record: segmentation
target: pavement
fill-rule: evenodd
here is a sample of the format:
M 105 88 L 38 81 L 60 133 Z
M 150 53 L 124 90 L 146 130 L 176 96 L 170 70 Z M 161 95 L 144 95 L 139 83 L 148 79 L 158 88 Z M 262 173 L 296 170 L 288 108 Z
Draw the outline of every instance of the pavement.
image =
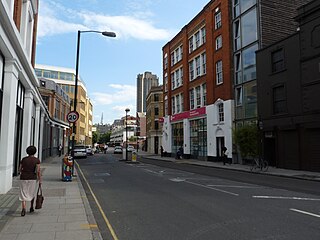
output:
M 50 158 L 41 163 L 41 168 L 43 172 L 43 181 L 42 185 L 44 200 L 42 209 L 37 210 L 33 213 L 29 213 L 30 203 L 27 203 L 27 212 L 25 216 L 21 218 L 21 203 L 18 198 L 19 188 L 19 180 L 16 176 L 13 181 L 13 188 L 6 194 L 0 194 L 0 240 L 67 240 L 101 240 L 102 238 L 94 218 L 87 198 L 79 178 L 74 177 L 71 182 L 63 182 L 61 177 L 62 175 L 62 160 L 60 156 L 54 158 Z
M 18 198 L 19 188 L 18 186 L 19 182 L 18 176 L 13 179 L 13 187 L 7 194 L 0 194 L 0 240 L 60 240 L 64 239 L 73 240 L 101 240 L 102 238 L 98 228 L 81 182 L 79 178 L 73 177 L 73 182 L 63 182 L 61 179 L 61 166 L 62 160 L 60 156 L 48 159 L 41 163 L 41 167 L 43 172 L 43 183 L 42 185 L 44 198 L 43 208 L 32 213 L 27 212 L 25 217 L 20 217 L 21 208 L 21 204 Z M 177 160 L 171 157 L 160 157 L 159 155 L 149 154 L 140 150 L 138 153 L 138 161 L 140 157 L 186 164 L 198 165 L 206 167 L 223 168 L 238 171 L 250 172 L 250 166 L 239 164 L 224 165 L 220 162 L 203 161 L 194 159 L 181 159 Z M 270 167 L 267 172 L 255 171 L 256 174 L 267 174 L 285 177 L 303 179 L 314 181 L 320 181 L 320 172 L 297 171 Z M 28 211 L 31 205 L 27 205 Z M 76 168 L 75 175 L 77 176 Z

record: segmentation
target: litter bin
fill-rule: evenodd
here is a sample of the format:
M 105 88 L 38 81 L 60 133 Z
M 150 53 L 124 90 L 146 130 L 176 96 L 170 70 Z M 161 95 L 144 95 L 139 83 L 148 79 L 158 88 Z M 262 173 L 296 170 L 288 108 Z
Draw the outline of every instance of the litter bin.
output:
M 131 161 L 132 157 L 132 151 L 128 151 L 127 154 L 127 160 L 126 157 L 126 153 L 127 149 L 125 148 L 123 148 L 123 160 L 126 160 Z
M 72 174 L 73 164 L 73 160 L 71 156 L 65 155 L 63 159 L 62 160 L 62 180 L 65 181 L 72 181 L 72 177 L 73 173 Z
M 131 157 L 132 161 L 132 162 L 136 162 L 137 160 L 137 152 L 136 151 L 132 151 L 132 159 Z

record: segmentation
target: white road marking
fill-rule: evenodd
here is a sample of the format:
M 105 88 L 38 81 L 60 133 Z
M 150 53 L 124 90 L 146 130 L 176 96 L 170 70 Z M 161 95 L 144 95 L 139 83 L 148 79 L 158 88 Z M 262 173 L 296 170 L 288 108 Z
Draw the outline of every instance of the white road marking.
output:
M 257 186 L 243 186 L 239 185 L 241 186 L 235 185 L 208 185 L 206 186 L 213 187 L 219 187 L 234 188 L 263 188 L 265 187 Z
M 290 210 L 293 211 L 304 214 L 312 216 L 319 218 L 320 218 L 320 215 L 315 214 L 300 210 L 291 208 Z
M 170 181 L 177 182 L 181 182 L 185 181 L 185 179 L 177 178 L 173 178 L 169 179 Z
M 143 169 L 144 171 L 158 175 L 162 175 L 162 173 L 160 172 L 161 173 L 147 169 Z
M 214 188 L 209 186 L 196 183 L 188 181 L 184 181 L 187 183 L 192 184 L 198 186 L 199 186 L 213 190 L 220 192 L 221 192 L 235 196 L 239 196 L 239 194 L 234 193 L 227 191 L 222 190 L 220 189 Z
M 298 200 L 313 201 L 320 201 L 320 199 L 312 198 L 308 198 L 294 197 L 290 197 L 274 196 L 251 196 L 254 198 L 270 199 L 281 199 L 294 200 Z

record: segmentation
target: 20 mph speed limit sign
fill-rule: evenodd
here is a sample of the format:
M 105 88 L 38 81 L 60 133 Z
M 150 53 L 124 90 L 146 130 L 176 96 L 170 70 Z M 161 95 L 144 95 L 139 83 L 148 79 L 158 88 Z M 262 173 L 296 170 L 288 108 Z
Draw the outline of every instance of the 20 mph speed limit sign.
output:
M 69 123 L 75 123 L 79 118 L 79 113 L 75 111 L 72 111 L 67 114 L 67 119 Z

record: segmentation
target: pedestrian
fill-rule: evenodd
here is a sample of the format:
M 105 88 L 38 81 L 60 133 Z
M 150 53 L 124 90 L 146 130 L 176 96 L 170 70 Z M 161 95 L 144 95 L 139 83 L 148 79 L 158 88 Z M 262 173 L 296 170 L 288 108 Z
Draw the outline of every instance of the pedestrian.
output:
M 58 147 L 59 157 L 60 157 L 62 153 L 62 145 L 60 143 Z
M 226 147 L 224 147 L 226 146 L 222 147 L 222 155 L 223 165 L 225 165 L 228 160 L 228 152 Z M 228 163 L 231 164 L 231 162 Z
M 164 154 L 164 150 L 162 145 L 160 148 L 161 156 L 162 158 Z
M 104 154 L 106 154 L 107 153 L 108 145 L 105 144 L 104 147 Z
M 37 179 L 39 182 L 40 187 L 42 182 L 40 170 L 40 160 L 36 157 L 34 156 L 37 151 L 36 147 L 34 146 L 29 146 L 26 150 L 28 156 L 23 158 L 20 162 L 19 170 L 20 172 L 20 190 L 19 199 L 22 203 L 22 207 L 21 216 L 25 216 L 26 212 L 26 202 L 31 200 L 30 213 L 34 212 L 34 208 L 33 208 L 36 191 Z

